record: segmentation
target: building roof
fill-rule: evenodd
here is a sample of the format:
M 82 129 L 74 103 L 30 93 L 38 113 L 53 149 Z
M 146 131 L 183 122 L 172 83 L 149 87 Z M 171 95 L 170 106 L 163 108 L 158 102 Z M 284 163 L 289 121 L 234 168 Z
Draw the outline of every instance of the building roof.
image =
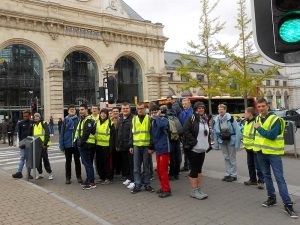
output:
M 142 21 L 145 21 L 139 14 L 128 5 L 125 1 L 121 0 L 120 1 L 120 2 L 124 11 L 126 12 L 130 19 Z

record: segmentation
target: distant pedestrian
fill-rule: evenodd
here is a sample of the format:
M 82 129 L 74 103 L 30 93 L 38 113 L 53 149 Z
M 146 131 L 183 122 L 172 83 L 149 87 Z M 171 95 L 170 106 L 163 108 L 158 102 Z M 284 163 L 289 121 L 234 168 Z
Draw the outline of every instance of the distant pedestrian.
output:
M 191 170 L 189 176 L 189 178 L 192 189 L 190 196 L 197 199 L 201 200 L 205 199 L 209 196 L 203 192 L 202 189 L 203 180 L 202 171 L 203 164 L 205 159 L 206 151 L 211 149 L 211 145 L 209 124 L 209 120 L 205 113 L 205 105 L 201 102 L 196 102 L 194 106 L 195 111 L 193 115 L 187 119 L 184 125 L 184 140 L 183 146 L 188 156 L 190 164 Z
M 50 136 L 54 136 L 54 120 L 52 116 L 51 115 L 49 122 Z
M 161 113 L 159 106 L 155 105 L 150 109 L 152 117 L 151 134 L 151 143 L 149 153 L 150 154 L 156 153 L 157 171 L 158 176 L 160 181 L 161 188 L 157 192 L 160 198 L 165 198 L 171 196 L 171 191 L 168 173 L 168 169 L 170 158 L 170 153 L 169 130 L 169 124 L 168 120 L 165 115 Z
M 6 120 L 3 119 L 1 125 L 0 123 L 2 136 L 3 142 L 3 144 L 6 144 L 7 130 L 7 124 Z
M 59 118 L 58 123 L 58 128 L 59 134 L 60 136 L 61 129 L 63 122 L 62 118 Z
M 215 149 L 219 149 L 219 145 L 220 146 L 224 156 L 225 164 L 225 175 L 222 181 L 232 182 L 237 180 L 237 168 L 236 153 L 239 149 L 240 151 L 241 135 L 240 128 L 237 123 L 235 119 L 230 114 L 226 112 L 228 106 L 221 104 L 218 107 L 219 115 L 215 118 L 213 127 L 215 140 L 214 145 Z
M 75 136 L 76 130 L 79 120 L 78 116 L 76 114 L 76 108 L 73 104 L 68 107 L 68 116 L 66 116 L 61 126 L 60 136 L 59 140 L 60 144 L 60 149 L 64 152 L 66 160 L 65 166 L 66 184 L 71 184 L 71 177 L 72 165 L 71 167 L 72 161 L 72 155 L 74 158 L 76 175 L 77 181 L 78 183 L 82 183 L 81 170 L 80 153 L 76 142 L 74 143 L 73 141 Z
M 262 169 L 267 190 L 268 198 L 261 206 L 268 207 L 273 206 L 277 204 L 275 188 L 274 187 L 271 172 L 271 168 L 276 181 L 280 195 L 284 204 L 284 208 L 287 214 L 292 218 L 298 218 L 298 216 L 295 212 L 293 208 L 293 203 L 289 195 L 289 193 L 284 177 L 283 172 L 283 168 L 281 156 L 284 155 L 285 141 L 284 143 L 285 121 L 281 118 L 280 118 L 273 113 L 269 111 L 269 106 L 266 99 L 259 99 L 257 102 L 257 107 L 260 114 L 257 116 L 255 125 L 254 126 L 256 130 L 254 144 L 254 148 L 261 150 L 262 154 L 257 157 L 262 157 L 263 163 Z
M 8 142 L 10 147 L 13 147 L 14 135 L 15 131 L 15 127 L 14 123 L 10 120 L 7 124 L 7 130 Z

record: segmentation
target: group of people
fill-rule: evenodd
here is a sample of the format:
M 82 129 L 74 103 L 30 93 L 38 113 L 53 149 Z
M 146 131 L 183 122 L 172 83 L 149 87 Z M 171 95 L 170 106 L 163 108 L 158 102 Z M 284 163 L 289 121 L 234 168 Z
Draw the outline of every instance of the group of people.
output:
M 7 138 L 9 147 L 13 147 L 14 145 L 14 139 L 15 127 L 14 123 L 10 120 L 8 121 L 3 119 L 1 123 L 0 124 L 0 141 L 2 138 L 2 143 L 4 144 L 8 143 L 6 141 Z
M 258 115 L 255 108 L 247 108 L 245 115 L 246 122 L 242 133 L 236 119 L 228 113 L 226 105 L 220 104 L 218 108 L 218 115 L 214 117 L 206 115 L 206 107 L 204 103 L 198 101 L 192 106 L 188 98 L 182 100 L 182 108 L 173 98 L 168 97 L 170 104 L 160 107 L 155 104 L 151 104 L 147 113 L 147 105 L 139 102 L 136 106 L 136 116 L 131 111 L 130 104 L 125 102 L 121 106 L 121 113 L 117 106 L 110 110 L 104 108 L 100 110 L 97 105 L 91 106 L 92 115 L 88 115 L 88 105 L 82 104 L 79 108 L 79 117 L 75 105 L 68 106 L 68 116 L 61 122 L 60 131 L 60 149 L 65 153 L 66 161 L 65 168 L 66 184 L 71 184 L 71 166 L 74 157 L 77 182 L 81 184 L 83 190 L 95 189 L 97 184 L 108 185 L 112 183 L 115 173 L 120 172 L 123 183 L 135 194 L 143 190 L 150 192 L 155 192 L 151 185 L 153 167 L 152 154 L 156 153 L 157 172 L 161 188 L 155 191 L 161 199 L 172 195 L 170 181 L 179 179 L 182 161 L 184 159 L 183 171 L 190 171 L 188 176 L 191 187 L 190 197 L 204 201 L 208 196 L 202 188 L 203 180 L 202 169 L 206 155 L 212 149 L 221 149 L 225 163 L 225 171 L 224 182 L 233 182 L 237 180 L 237 165 L 236 154 L 242 143 L 247 152 L 247 160 L 250 179 L 244 185 L 257 185 L 259 189 L 267 188 L 268 198 L 262 205 L 268 207 L 276 205 L 276 196 L 271 175 L 273 171 L 286 212 L 293 218 L 297 218 L 284 178 L 281 157 L 284 153 L 284 139 L 285 121 L 270 112 L 266 99 L 259 99 L 257 103 Z M 49 179 L 53 179 L 52 172 L 47 153 L 47 148 L 50 143 L 50 133 L 46 122 L 42 122 L 39 114 L 34 115 L 35 123 L 31 124 L 27 118 L 27 111 L 23 115 L 23 120 L 18 127 L 20 140 L 30 135 L 39 136 L 43 143 L 43 152 L 42 157 L 45 168 L 49 175 Z M 21 158 L 18 172 L 12 176 L 18 178 L 22 178 L 22 170 L 25 158 L 21 148 Z M 84 166 L 86 173 L 86 179 L 82 180 L 81 169 L 81 161 Z M 42 172 L 42 162 L 38 170 L 40 179 Z

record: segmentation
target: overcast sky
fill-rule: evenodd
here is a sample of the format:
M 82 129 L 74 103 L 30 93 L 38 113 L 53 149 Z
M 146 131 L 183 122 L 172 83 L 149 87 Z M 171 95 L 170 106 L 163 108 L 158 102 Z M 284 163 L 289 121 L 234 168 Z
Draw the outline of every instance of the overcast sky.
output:
M 151 20 L 153 23 L 160 22 L 165 26 L 164 33 L 169 39 L 166 45 L 165 51 L 184 52 L 187 48 L 187 42 L 191 40 L 197 40 L 197 35 L 199 31 L 198 27 L 201 10 L 200 5 L 200 0 L 128 0 L 124 1 L 129 5 L 146 20 Z M 233 27 L 236 25 L 237 9 L 237 0 L 220 0 L 220 3 L 212 15 L 215 16 L 220 16 L 221 21 L 226 21 L 226 27 L 219 35 L 218 39 L 226 43 L 235 43 L 238 37 L 238 31 Z M 250 0 L 248 0 L 248 16 L 251 17 Z

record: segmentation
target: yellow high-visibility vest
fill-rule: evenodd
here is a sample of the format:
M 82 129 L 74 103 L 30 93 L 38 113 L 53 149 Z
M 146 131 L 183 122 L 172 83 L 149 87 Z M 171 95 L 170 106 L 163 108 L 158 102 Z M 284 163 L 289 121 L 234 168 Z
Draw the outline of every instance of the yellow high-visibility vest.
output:
M 108 118 L 104 123 L 101 124 L 99 119 L 96 126 L 96 145 L 101 146 L 109 146 L 110 136 L 110 125 L 109 127 L 110 122 Z
M 145 117 L 142 123 L 141 123 L 139 118 L 137 117 L 139 116 L 134 116 L 132 122 L 133 143 L 134 146 L 142 147 L 143 146 L 149 146 L 150 144 L 150 117 L 147 115 L 145 115 Z
M 255 132 L 254 125 L 255 125 L 255 121 L 254 120 L 250 122 L 246 121 L 245 126 L 244 124 L 243 137 L 243 147 L 247 150 L 253 150 L 253 148 L 255 136 L 254 137 Z
M 280 118 L 275 115 L 270 115 L 262 125 L 260 116 L 257 117 L 256 122 L 260 123 L 262 128 L 268 131 L 270 131 L 272 127 L 276 122 L 279 118 L 281 125 L 281 133 L 277 137 L 275 140 L 272 140 L 265 138 L 259 134 L 260 133 L 256 131 L 254 143 L 254 151 L 262 151 L 263 154 L 274 155 L 284 155 L 284 145 L 285 147 L 284 138 L 285 122 Z
M 44 123 L 46 126 L 46 122 L 40 122 L 39 124 L 34 123 L 33 126 L 33 136 L 35 137 L 39 137 L 44 144 L 45 136 L 45 131 L 42 125 L 42 123 Z M 51 144 L 50 138 L 47 144 L 47 146 L 50 146 Z
M 82 120 L 82 117 L 80 120 L 77 126 L 76 133 L 75 132 L 74 142 L 79 138 L 81 138 L 83 134 L 83 130 L 85 122 L 89 119 L 93 119 L 92 118 L 91 116 L 88 116 L 86 117 Z M 88 140 L 85 142 L 91 144 L 95 144 L 95 136 L 91 134 L 90 133 Z M 81 125 L 81 126 L 80 128 L 80 123 L 82 124 Z M 79 135 L 79 131 L 80 129 L 80 133 Z M 83 122 L 82 123 L 81 122 L 82 121 Z

